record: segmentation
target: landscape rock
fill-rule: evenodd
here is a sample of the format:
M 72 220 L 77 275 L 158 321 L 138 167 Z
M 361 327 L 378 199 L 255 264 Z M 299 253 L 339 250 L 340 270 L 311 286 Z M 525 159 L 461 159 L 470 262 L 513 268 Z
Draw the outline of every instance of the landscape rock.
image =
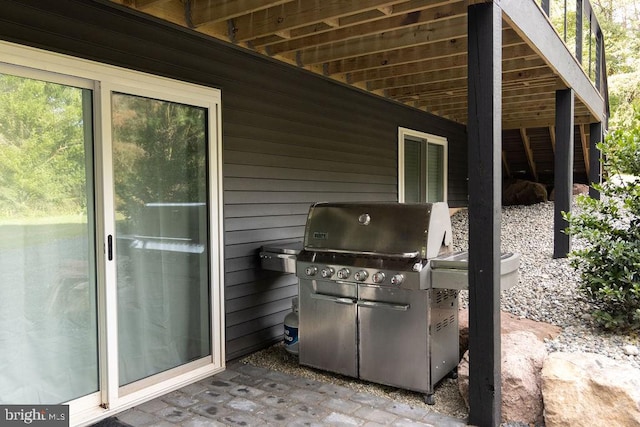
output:
M 540 341 L 536 335 L 527 331 L 516 331 L 502 335 L 501 348 L 501 360 L 502 368 L 501 388 L 502 400 L 501 404 L 502 422 L 512 422 L 539 425 L 543 422 L 543 404 L 540 375 L 547 353 L 544 343 Z M 469 373 L 469 353 L 467 350 L 458 368 L 458 384 L 460 392 L 468 407 Z
M 536 335 L 541 342 L 554 339 L 561 333 L 561 328 L 551 324 L 518 317 L 505 311 L 501 311 L 501 334 L 503 335 L 518 331 L 529 331 Z M 460 359 L 468 349 L 469 330 L 468 309 L 461 309 L 458 314 L 459 322 L 459 333 Z
M 636 356 L 640 354 L 640 350 L 636 346 L 632 345 L 626 345 L 622 347 L 624 354 L 630 356 Z
M 523 180 L 505 181 L 502 193 L 502 203 L 504 206 L 517 205 L 530 205 L 548 201 L 548 195 L 546 187 L 543 184 L 531 181 Z
M 611 427 L 622 426 L 628 427 L 640 426 L 640 370 L 602 355 L 591 353 L 577 353 L 555 352 L 547 357 L 542 370 L 542 390 L 545 406 L 545 427 L 563 426 L 582 427 L 598 425 Z
M 588 194 L 589 192 L 589 186 L 586 184 L 574 183 L 572 189 L 572 195 Z M 551 201 L 555 200 L 555 189 L 554 189 L 550 192 L 548 200 L 549 199 Z

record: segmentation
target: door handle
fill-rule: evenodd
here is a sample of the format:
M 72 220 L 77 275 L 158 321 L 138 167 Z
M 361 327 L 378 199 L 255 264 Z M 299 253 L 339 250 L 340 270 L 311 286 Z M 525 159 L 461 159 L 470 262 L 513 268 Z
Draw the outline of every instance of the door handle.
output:
M 107 257 L 109 261 L 112 261 L 113 259 L 113 240 L 112 235 L 108 235 L 107 240 Z
M 328 295 L 322 294 L 312 293 L 310 298 L 314 299 L 332 302 L 342 304 L 347 304 L 351 305 L 355 303 L 355 300 L 350 298 L 344 297 L 339 297 Z
M 369 301 L 363 300 L 359 300 L 357 303 L 358 306 L 373 308 L 378 308 L 395 310 L 400 311 L 406 311 L 410 309 L 410 304 L 395 304 L 380 302 Z

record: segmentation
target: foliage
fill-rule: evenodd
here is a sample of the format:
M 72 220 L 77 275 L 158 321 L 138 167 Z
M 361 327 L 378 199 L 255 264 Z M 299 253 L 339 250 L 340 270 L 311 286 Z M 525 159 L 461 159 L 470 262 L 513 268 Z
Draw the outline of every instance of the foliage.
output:
M 93 183 L 86 166 L 92 164 L 93 137 L 90 128 L 91 116 L 91 90 L 9 75 L 0 74 L 0 218 L 12 218 L 37 217 L 86 213 L 89 193 L 86 182 Z M 206 114 L 204 109 L 146 98 L 115 94 L 112 99 L 114 168 L 117 211 L 126 217 L 131 217 L 147 202 L 194 202 L 206 200 L 205 127 Z
M 595 306 L 594 317 L 606 329 L 640 330 L 640 127 L 629 130 L 618 130 L 609 134 L 605 144 L 599 144 L 605 159 L 605 168 L 610 175 L 602 185 L 595 185 L 601 193 L 601 200 L 592 199 L 586 196 L 579 196 L 577 204 L 582 212 L 564 215 L 569 222 L 568 232 L 584 240 L 586 244 L 584 249 L 574 250 L 571 255 L 571 264 L 579 272 L 581 280 L 580 290 Z
M 82 89 L 30 79 L 0 74 L 0 217 L 31 216 L 79 213 L 86 210 L 84 117 Z
M 622 128 L 634 128 L 640 125 L 638 119 L 640 111 L 640 0 L 590 0 L 597 16 L 604 35 L 608 77 L 611 114 L 609 129 Z
M 610 129 L 636 127 L 640 124 L 636 119 L 640 110 L 640 0 L 590 0 L 604 37 L 608 80 L 609 98 L 611 113 L 608 125 Z M 576 35 L 576 1 L 566 1 L 552 0 L 550 14 L 552 23 L 571 51 L 575 53 Z M 582 61 L 584 69 L 591 74 L 591 78 L 595 80 L 595 40 L 586 15 L 583 21 L 583 54 Z
M 206 201 L 206 184 L 205 149 L 206 145 L 205 120 L 205 109 L 130 95 L 114 94 L 112 98 L 113 128 L 114 173 L 116 197 L 116 210 L 127 218 L 136 218 L 145 204 L 150 202 L 181 203 Z

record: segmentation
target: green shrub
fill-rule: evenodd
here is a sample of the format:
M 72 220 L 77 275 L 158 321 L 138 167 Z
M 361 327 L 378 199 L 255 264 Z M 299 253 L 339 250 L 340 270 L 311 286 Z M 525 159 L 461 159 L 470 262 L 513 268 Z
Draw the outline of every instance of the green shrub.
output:
M 574 250 L 570 255 L 570 263 L 579 273 L 581 281 L 579 289 L 594 306 L 593 314 L 596 321 L 606 329 L 627 330 L 640 330 L 640 129 L 614 131 L 607 136 L 606 143 L 599 145 L 605 160 L 603 165 L 608 177 L 602 184 L 593 186 L 601 192 L 601 200 L 592 199 L 586 196 L 578 196 L 577 201 L 578 208 L 575 213 L 564 215 L 569 222 L 568 233 L 582 240 L 584 248 Z

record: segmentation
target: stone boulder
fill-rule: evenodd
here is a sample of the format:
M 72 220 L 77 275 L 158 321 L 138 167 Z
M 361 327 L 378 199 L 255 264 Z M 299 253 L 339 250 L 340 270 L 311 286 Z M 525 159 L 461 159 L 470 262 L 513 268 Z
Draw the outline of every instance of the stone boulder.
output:
M 574 195 L 583 194 L 588 194 L 589 192 L 589 186 L 585 184 L 581 184 L 577 183 L 579 184 L 573 184 L 572 194 Z
M 515 205 L 530 205 L 548 201 L 548 193 L 546 188 L 543 184 L 531 181 L 523 180 L 515 180 L 504 182 L 502 193 L 502 203 L 504 206 Z
M 590 353 L 569 353 L 557 352 L 549 355 L 542 368 L 542 390 L 545 407 L 545 423 L 547 427 L 561 426 L 584 427 L 598 425 L 610 427 L 623 427 L 640 426 L 640 370 L 602 355 Z
M 547 352 L 544 344 L 533 332 L 521 331 L 515 331 L 502 336 L 501 349 L 502 400 L 501 405 L 502 422 L 515 422 L 527 424 L 540 425 L 543 420 L 543 405 L 540 375 Z M 467 350 L 458 368 L 458 385 L 461 394 L 468 406 L 469 372 L 469 353 Z
M 561 328 L 557 326 L 524 318 L 520 318 L 508 312 L 501 311 L 501 333 L 502 335 L 517 331 L 528 331 L 534 333 L 542 343 L 546 339 L 553 340 L 561 333 Z M 468 314 L 468 309 L 459 310 L 459 333 L 460 359 L 468 349 L 469 325 Z
M 577 183 L 578 184 L 573 184 L 572 190 L 572 194 L 574 195 L 587 194 L 589 193 L 589 186 L 590 185 Z M 549 195 L 549 200 L 551 201 L 555 200 L 555 189 L 552 189 Z

